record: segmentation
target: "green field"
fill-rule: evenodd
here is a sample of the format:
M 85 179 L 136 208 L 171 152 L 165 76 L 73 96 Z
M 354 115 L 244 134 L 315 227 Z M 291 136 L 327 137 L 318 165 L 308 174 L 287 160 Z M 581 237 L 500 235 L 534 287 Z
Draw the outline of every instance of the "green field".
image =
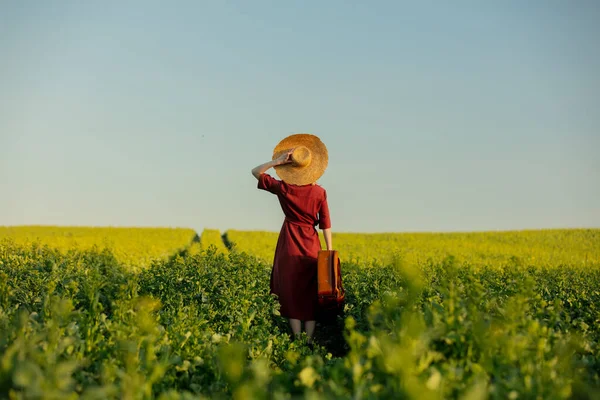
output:
M 177 399 L 226 398 L 247 399 L 295 398 L 414 399 L 594 399 L 600 395 L 600 229 L 436 234 L 334 234 L 334 247 L 340 251 L 347 302 L 344 316 L 317 327 L 316 348 L 311 351 L 302 341 L 291 342 L 285 320 L 279 316 L 277 302 L 267 294 L 276 233 L 256 232 L 207 230 L 198 235 L 189 230 L 9 227 L 0 229 L 0 398 Z

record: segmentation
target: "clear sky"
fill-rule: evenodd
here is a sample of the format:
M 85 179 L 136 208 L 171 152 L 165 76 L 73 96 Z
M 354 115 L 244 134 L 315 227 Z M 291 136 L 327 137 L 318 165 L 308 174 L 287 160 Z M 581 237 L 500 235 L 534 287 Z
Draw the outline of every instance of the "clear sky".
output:
M 304 132 L 319 135 L 329 149 L 330 165 L 319 183 L 327 189 L 334 232 L 457 231 L 600 226 L 600 1 L 571 1 L 436 1 L 176 1 L 17 1 L 0 3 L 0 225 L 32 224 L 207 227 L 220 229 L 279 230 L 283 218 L 276 197 L 258 189 L 249 170 L 271 157 L 273 147 L 288 134 Z

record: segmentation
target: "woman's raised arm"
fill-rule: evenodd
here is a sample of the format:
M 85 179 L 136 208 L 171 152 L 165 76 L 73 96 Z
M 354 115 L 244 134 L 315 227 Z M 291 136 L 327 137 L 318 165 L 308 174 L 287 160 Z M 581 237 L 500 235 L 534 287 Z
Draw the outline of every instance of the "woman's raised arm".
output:
M 276 166 L 286 164 L 292 162 L 291 155 L 294 149 L 292 149 L 282 155 L 276 159 L 262 164 L 252 169 L 252 175 L 257 179 L 259 179 L 261 174 L 265 172 L 269 169 Z

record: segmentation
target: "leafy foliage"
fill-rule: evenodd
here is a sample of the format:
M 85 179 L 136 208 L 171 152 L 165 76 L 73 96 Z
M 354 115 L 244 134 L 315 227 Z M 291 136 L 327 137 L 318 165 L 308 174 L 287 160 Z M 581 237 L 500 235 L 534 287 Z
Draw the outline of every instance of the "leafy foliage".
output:
M 310 349 L 303 338 L 292 342 L 286 321 L 279 315 L 277 301 L 268 293 L 270 264 L 238 250 L 225 254 L 213 246 L 194 253 L 181 251 L 168 258 L 156 259 L 139 272 L 120 261 L 110 249 L 59 250 L 37 243 L 22 245 L 9 241 L 0 242 L 0 398 L 149 398 L 172 399 L 232 398 L 242 399 L 281 398 L 462 398 L 466 399 L 547 398 L 593 398 L 600 388 L 600 268 L 591 258 L 565 251 L 552 263 L 526 264 L 528 248 L 542 249 L 546 244 L 513 244 L 514 257 L 488 258 L 488 263 L 479 262 L 480 255 L 442 258 L 423 254 L 419 263 L 406 253 L 397 253 L 384 264 L 343 262 L 344 284 L 348 294 L 344 317 L 317 326 L 316 348 Z M 560 258 L 572 254 L 570 263 Z

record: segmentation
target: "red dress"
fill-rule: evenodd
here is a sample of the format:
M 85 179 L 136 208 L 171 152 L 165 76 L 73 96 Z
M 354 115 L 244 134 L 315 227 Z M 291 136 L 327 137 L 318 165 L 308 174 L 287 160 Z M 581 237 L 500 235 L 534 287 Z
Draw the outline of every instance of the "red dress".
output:
M 260 176 L 257 187 L 277 195 L 285 217 L 278 239 L 271 276 L 270 288 L 272 293 L 277 295 L 280 303 L 280 312 L 283 317 L 304 320 L 315 320 L 318 302 L 317 293 L 317 263 L 318 251 L 322 248 L 315 225 L 322 229 L 327 229 L 331 227 L 327 198 L 325 189 L 317 185 L 291 185 L 263 173 Z

